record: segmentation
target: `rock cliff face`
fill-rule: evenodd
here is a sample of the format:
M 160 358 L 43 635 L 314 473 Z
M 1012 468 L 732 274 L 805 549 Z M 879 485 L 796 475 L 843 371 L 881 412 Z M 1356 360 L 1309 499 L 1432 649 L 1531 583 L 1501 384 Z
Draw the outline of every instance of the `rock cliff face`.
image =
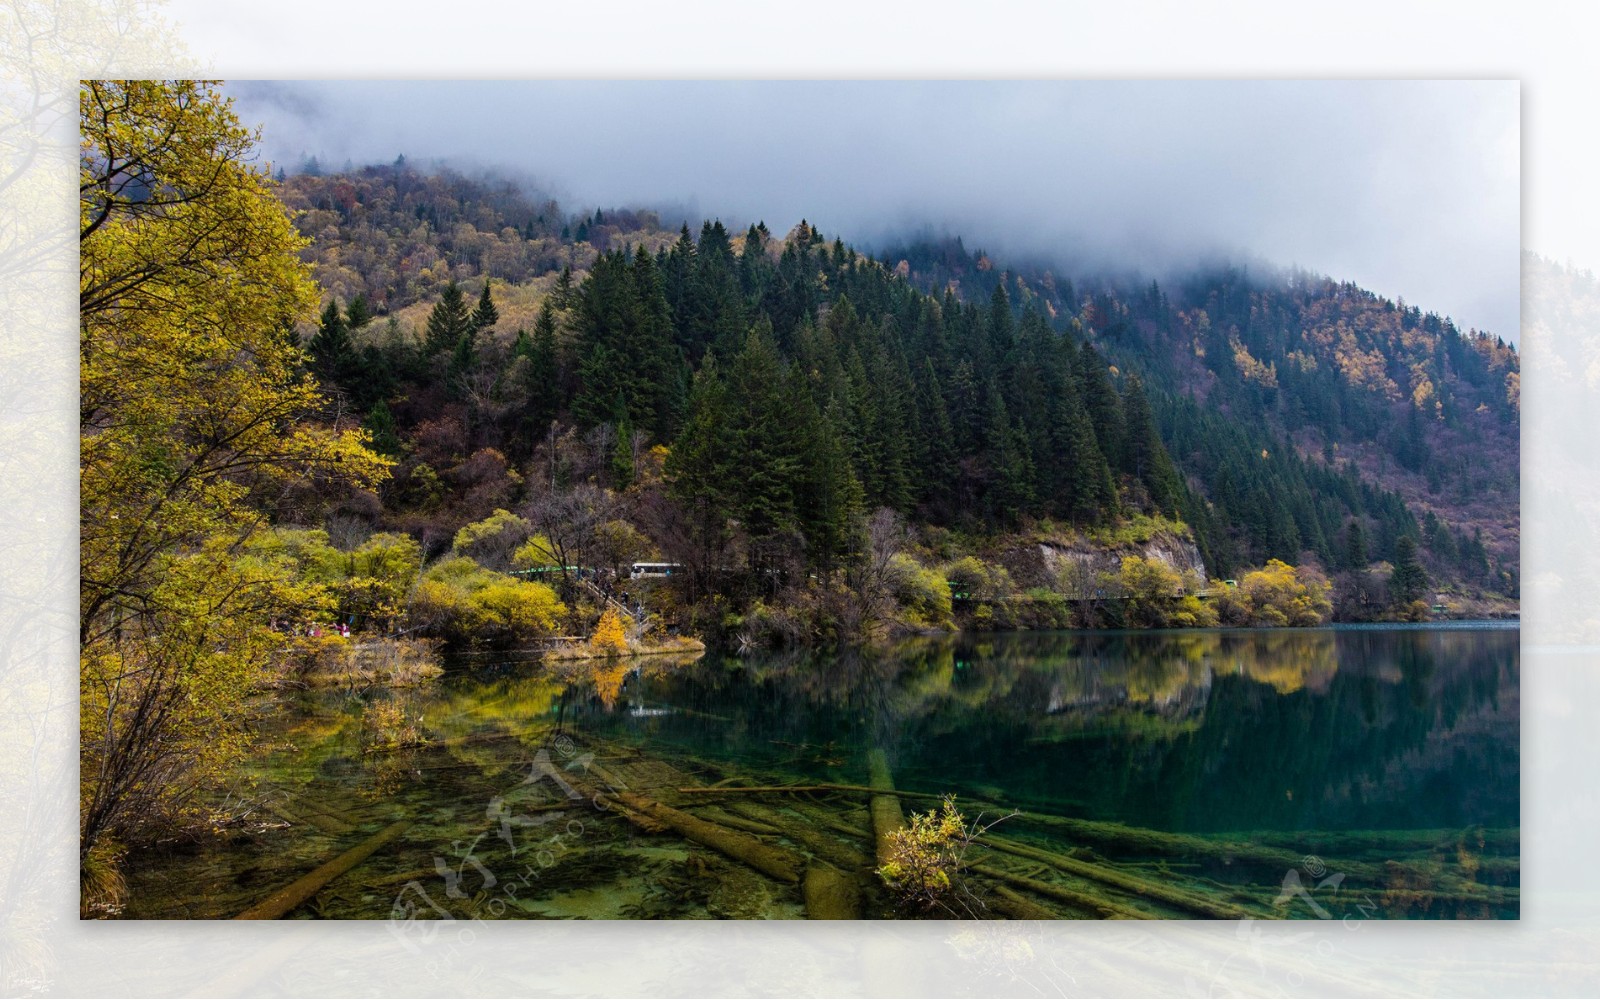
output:
M 1203 580 L 1208 576 L 1197 546 L 1190 540 L 1168 532 L 1159 532 L 1144 542 L 1108 548 L 1084 541 L 1065 544 L 1049 541 L 1038 543 L 1038 552 L 1043 571 L 1051 578 L 1057 578 L 1061 570 L 1074 563 L 1087 580 L 1102 572 L 1118 572 L 1123 557 L 1133 555 L 1149 560 L 1159 560 L 1181 573 L 1193 572 Z

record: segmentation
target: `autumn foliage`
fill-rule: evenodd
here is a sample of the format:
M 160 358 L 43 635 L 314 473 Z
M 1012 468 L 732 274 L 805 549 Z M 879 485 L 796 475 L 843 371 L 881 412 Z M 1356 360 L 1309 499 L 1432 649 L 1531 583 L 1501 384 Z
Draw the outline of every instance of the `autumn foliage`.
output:
M 104 837 L 136 833 L 144 824 L 187 815 L 194 793 L 249 745 L 245 698 L 277 638 L 269 623 L 316 599 L 279 566 L 241 562 L 238 547 L 262 525 L 264 505 L 307 483 L 324 491 L 369 487 L 384 477 L 385 463 L 364 447 L 362 435 L 316 423 L 322 397 L 288 331 L 311 314 L 318 297 L 298 254 L 303 245 L 265 176 L 249 163 L 254 139 L 211 85 L 190 81 L 88 81 L 80 89 L 80 659 L 81 855 Z
M 626 655 L 629 650 L 623 616 L 613 607 L 608 606 L 600 618 L 590 642 L 591 649 L 609 656 Z

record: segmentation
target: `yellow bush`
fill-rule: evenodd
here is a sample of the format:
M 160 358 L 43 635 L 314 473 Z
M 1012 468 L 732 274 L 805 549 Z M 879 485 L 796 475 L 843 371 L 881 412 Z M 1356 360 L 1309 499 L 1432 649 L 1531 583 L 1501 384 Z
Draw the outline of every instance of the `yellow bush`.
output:
M 974 556 L 966 556 L 949 564 L 944 567 L 945 578 L 960 591 L 975 600 L 986 601 L 1003 600 L 1012 595 L 1013 587 L 1009 572 L 1002 566 L 986 563 Z
M 622 615 L 613 607 L 608 606 L 599 621 L 590 642 L 591 648 L 610 656 L 626 655 L 629 651 L 626 635 L 626 626 Z
M 475 593 L 472 600 L 479 610 L 479 617 L 487 628 L 504 630 L 519 636 L 529 636 L 552 633 L 566 609 L 548 585 L 515 580 L 507 580 L 490 584 Z
M 1274 626 L 1315 626 L 1325 621 L 1331 613 L 1331 584 L 1312 567 L 1297 568 L 1274 558 L 1264 568 L 1247 573 L 1239 584 L 1240 595 L 1250 606 L 1251 624 Z
M 908 826 L 891 833 L 888 860 L 875 871 L 903 908 L 924 911 L 941 908 L 954 912 L 950 904 L 958 888 L 965 852 L 980 831 L 968 828 L 964 818 L 955 805 L 954 796 L 945 796 L 940 809 L 923 814 L 913 813 Z
M 521 569 L 527 569 L 560 566 L 554 547 L 544 535 L 534 535 L 516 549 L 512 557 L 513 565 Z
M 925 568 L 909 555 L 899 553 L 891 557 L 889 564 L 889 576 L 897 602 L 922 623 L 932 625 L 945 625 L 951 621 L 952 613 L 951 591 L 943 575 L 936 570 Z
M 449 638 L 477 643 L 513 641 L 552 634 L 568 610 L 546 584 L 524 581 L 485 569 L 468 557 L 446 558 L 429 569 L 412 593 L 412 617 L 418 624 Z

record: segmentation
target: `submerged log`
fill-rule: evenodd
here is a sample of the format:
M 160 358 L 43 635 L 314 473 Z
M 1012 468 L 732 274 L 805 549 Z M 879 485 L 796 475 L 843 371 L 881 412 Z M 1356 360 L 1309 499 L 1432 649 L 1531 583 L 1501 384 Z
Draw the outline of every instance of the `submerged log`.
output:
M 772 836 L 780 835 L 784 831 L 763 820 L 743 817 L 713 806 L 699 806 L 694 813 L 700 817 L 728 827 L 759 835 Z
M 378 850 L 401 836 L 412 824 L 412 820 L 402 820 L 391 824 L 376 834 L 292 883 L 275 891 L 259 903 L 238 914 L 234 919 L 278 919 L 310 899 L 326 885 L 357 866 Z
M 627 785 L 617 774 L 591 762 L 586 763 L 583 774 L 567 771 L 563 779 L 597 805 L 617 811 L 630 821 L 649 820 L 692 841 L 714 849 L 779 881 L 798 883 L 803 860 L 793 852 L 761 842 L 750 835 L 696 816 L 627 789 Z M 605 788 L 598 787 L 596 781 L 605 783 Z
M 341 806 L 335 804 L 320 796 L 315 797 L 302 793 L 295 804 L 303 811 L 313 812 L 349 825 L 349 829 L 355 829 L 371 818 L 356 814 Z
M 1007 841 L 999 841 L 991 836 L 980 836 L 976 842 L 993 850 L 1001 850 L 1047 864 L 1059 870 L 1086 880 L 1095 881 L 1184 912 L 1215 919 L 1240 919 L 1253 916 L 1251 912 L 1237 905 L 1213 900 L 1171 887 L 1128 872 Z
M 791 819 L 772 809 L 749 803 L 738 803 L 728 808 L 765 826 L 804 848 L 813 855 L 847 871 L 859 871 L 871 868 L 871 860 L 862 852 L 808 826 L 804 820 L 811 818 L 809 814 Z
M 804 815 L 812 819 L 819 824 L 838 833 L 862 841 L 872 840 L 871 831 L 859 824 L 851 824 L 833 816 L 823 809 L 811 806 L 798 804 L 794 806 Z M 862 817 L 870 824 L 870 816 Z
M 402 884 L 407 882 L 441 878 L 437 868 L 431 867 L 413 869 L 385 876 L 374 876 L 361 879 L 359 884 L 366 887 L 379 888 Z
M 1059 914 L 1023 896 L 1002 883 L 993 887 L 988 904 L 989 908 L 1010 919 L 1019 920 L 1052 920 L 1061 919 Z
M 1240 839 L 1301 849 L 1311 852 L 1339 857 L 1364 854 L 1404 855 L 1432 851 L 1454 852 L 1458 847 L 1491 855 L 1516 855 L 1520 849 L 1521 835 L 1518 828 L 1473 828 L 1464 829 L 1319 831 L 1310 831 L 1287 834 L 1282 831 L 1249 831 L 1231 835 Z
M 714 849 L 780 881 L 794 883 L 800 880 L 801 860 L 793 852 L 758 841 L 753 837 L 654 801 L 636 793 L 624 791 L 604 793 L 603 798 L 614 798 L 628 808 L 651 818 L 688 839 Z
M 679 787 L 674 791 L 692 795 L 781 794 L 785 793 L 850 792 L 872 795 L 883 791 L 875 786 L 837 783 L 819 783 L 802 785 L 737 786 L 723 785 L 700 787 Z M 897 797 L 941 801 L 946 797 L 941 794 L 894 790 Z M 723 781 L 738 780 L 734 778 L 728 778 Z M 988 806 L 992 804 L 979 803 Z
M 355 829 L 354 825 L 305 807 L 300 803 L 294 804 L 302 808 L 292 808 L 285 803 L 268 800 L 263 803 L 264 808 L 286 822 L 296 826 L 308 825 L 324 833 L 337 836 L 349 833 Z
M 892 859 L 892 834 L 905 827 L 906 822 L 899 798 L 894 793 L 894 787 L 886 756 L 882 749 L 876 748 L 868 752 L 869 784 L 874 791 L 869 803 L 878 863 L 882 867 Z
M 1200 857 L 1231 864 L 1239 863 L 1286 871 L 1300 867 L 1306 857 L 1305 853 L 1259 844 L 1133 827 L 1111 822 L 1078 819 L 1031 812 L 1018 813 L 1018 822 L 1059 831 L 1082 843 L 1119 854 L 1134 854 L 1167 857 Z M 1383 883 L 1384 873 L 1380 866 L 1358 862 L 1334 861 L 1324 858 L 1330 871 L 1339 871 L 1375 885 Z
M 1064 902 L 1083 912 L 1109 919 L 1153 919 L 1152 915 L 1104 898 L 1083 893 L 1057 884 L 1044 882 L 1018 875 L 987 865 L 970 865 L 969 870 L 984 877 L 1010 884 L 1038 895 Z
M 802 891 L 808 920 L 849 920 L 860 919 L 862 915 L 862 903 L 860 887 L 854 878 L 828 866 L 814 864 L 807 868 L 802 884 Z

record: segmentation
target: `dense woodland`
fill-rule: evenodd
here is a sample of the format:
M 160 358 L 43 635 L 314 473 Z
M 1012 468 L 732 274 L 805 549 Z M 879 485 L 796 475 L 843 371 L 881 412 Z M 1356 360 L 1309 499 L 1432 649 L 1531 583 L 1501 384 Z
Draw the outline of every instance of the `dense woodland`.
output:
M 1501 341 L 1325 278 L 1224 271 L 1176 285 L 1065 278 L 1022 264 L 1008 270 L 950 240 L 866 255 L 802 222 L 781 235 L 762 226 L 666 225 L 649 211 L 569 211 L 505 184 L 394 165 L 272 179 L 253 166 L 255 136 L 212 84 L 190 81 L 86 81 L 80 90 L 80 850 L 86 899 L 115 911 L 122 849 L 212 817 L 197 799 L 255 746 L 251 719 L 265 687 L 310 683 L 300 668 L 339 664 L 353 688 L 363 653 L 431 660 L 434 641 L 461 647 L 569 643 L 552 651 L 616 657 L 677 631 L 742 644 L 863 643 L 895 631 L 1088 626 L 1315 625 L 1329 618 L 1424 618 L 1441 597 L 1454 614 L 1516 608 L 1518 355 Z M 630 564 L 678 564 L 667 585 L 629 585 Z M 376 722 L 387 747 L 410 739 L 405 718 Z
M 1059 277 L 1040 267 L 1005 268 L 956 241 L 918 243 L 868 256 L 802 222 L 780 237 L 760 223 L 734 233 L 715 220 L 671 232 L 649 211 L 569 213 L 503 183 L 416 172 L 401 162 L 330 176 L 310 171 L 287 178 L 280 194 L 312 243 L 305 253 L 328 296 L 319 328 L 302 330 L 315 372 L 347 420 L 360 420 L 398 464 L 378 503 L 323 511 L 414 534 L 437 556 L 462 525 L 589 486 L 611 498 L 604 515 L 637 529 L 636 549 L 689 567 L 689 601 L 717 593 L 745 603 L 810 577 L 827 580 L 871 547 L 861 528 L 871 511 L 896 511 L 928 554 L 1000 557 L 1019 538 L 1072 536 L 1147 515 L 1182 523 L 1217 579 L 1275 560 L 1319 567 L 1334 580 L 1341 617 L 1377 617 L 1391 609 L 1389 566 L 1421 564 L 1402 596 L 1517 594 L 1518 354 L 1499 337 L 1458 331 L 1447 319 L 1321 277 L 1217 269 L 1176 285 Z

